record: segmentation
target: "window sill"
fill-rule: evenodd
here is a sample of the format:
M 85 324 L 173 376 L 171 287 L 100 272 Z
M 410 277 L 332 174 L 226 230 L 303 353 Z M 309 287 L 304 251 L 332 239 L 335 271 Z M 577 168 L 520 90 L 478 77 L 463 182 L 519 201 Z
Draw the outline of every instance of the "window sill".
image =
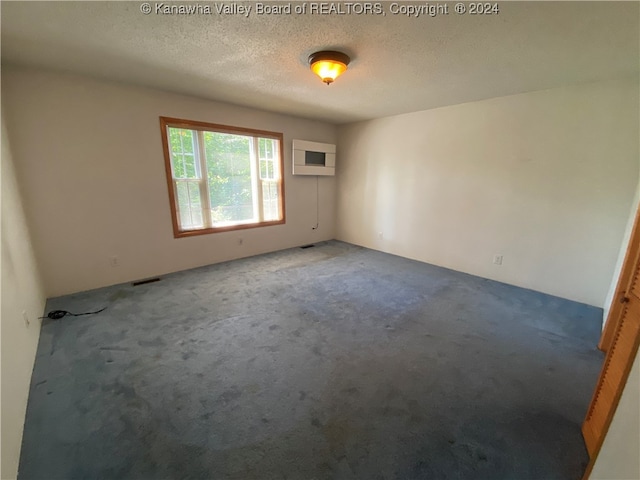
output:
M 280 220 L 256 223 L 251 223 L 231 225 L 220 227 L 197 229 L 199 230 L 185 230 L 187 231 L 174 230 L 174 238 L 178 238 L 191 237 L 201 235 L 220 233 L 233 231 L 272 226 L 285 224 L 285 219 Z

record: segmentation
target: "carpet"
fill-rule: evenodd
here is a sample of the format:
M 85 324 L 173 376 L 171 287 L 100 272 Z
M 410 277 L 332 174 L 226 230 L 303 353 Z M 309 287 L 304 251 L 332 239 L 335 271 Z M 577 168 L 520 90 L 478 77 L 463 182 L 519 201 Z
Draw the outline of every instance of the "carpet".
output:
M 31 384 L 19 473 L 19 479 L 441 479 L 580 479 L 588 460 L 580 429 L 604 356 L 596 349 L 603 310 L 563 299 L 332 240 L 307 249 L 292 249 L 166 275 L 158 282 L 135 286 L 124 284 L 48 300 L 47 307 L 79 313 L 108 307 L 97 315 L 44 320 Z

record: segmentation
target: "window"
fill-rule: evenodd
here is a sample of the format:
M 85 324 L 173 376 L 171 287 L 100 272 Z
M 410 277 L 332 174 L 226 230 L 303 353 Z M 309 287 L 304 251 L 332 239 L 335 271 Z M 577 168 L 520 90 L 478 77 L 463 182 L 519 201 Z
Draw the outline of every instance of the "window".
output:
M 271 132 L 160 117 L 166 168 L 175 237 L 186 236 L 285 223 L 282 146 L 283 134 Z

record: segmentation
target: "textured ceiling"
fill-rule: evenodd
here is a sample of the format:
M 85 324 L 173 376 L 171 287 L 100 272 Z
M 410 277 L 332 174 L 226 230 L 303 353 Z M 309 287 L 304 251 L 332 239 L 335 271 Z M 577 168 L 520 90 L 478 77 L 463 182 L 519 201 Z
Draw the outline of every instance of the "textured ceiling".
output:
M 382 2 L 383 15 L 348 14 L 256 15 L 256 1 L 237 4 L 253 7 L 249 16 L 217 14 L 217 5 L 232 6 L 231 2 L 187 2 L 182 5 L 209 5 L 213 14 L 179 15 L 141 14 L 139 2 L 3 2 L 1 6 L 2 61 L 72 72 L 337 123 L 344 123 L 570 84 L 639 75 L 639 2 L 500 2 L 498 15 L 457 15 L 450 2 L 448 15 L 409 17 L 391 12 L 391 2 Z M 353 57 L 348 72 L 331 86 L 324 85 L 307 67 L 307 56 L 318 49 L 340 49 Z M 294 8 L 304 2 L 291 2 Z

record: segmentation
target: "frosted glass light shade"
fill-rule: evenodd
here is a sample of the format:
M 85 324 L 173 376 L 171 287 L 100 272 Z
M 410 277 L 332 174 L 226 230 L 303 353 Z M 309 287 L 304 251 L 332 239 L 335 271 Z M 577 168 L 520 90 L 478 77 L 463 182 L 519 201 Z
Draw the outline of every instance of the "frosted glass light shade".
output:
M 316 52 L 309 57 L 309 62 L 311 70 L 315 73 L 328 85 L 332 83 L 339 76 L 347 70 L 350 59 L 346 54 L 340 52 L 330 51 L 324 51 L 320 52 Z

